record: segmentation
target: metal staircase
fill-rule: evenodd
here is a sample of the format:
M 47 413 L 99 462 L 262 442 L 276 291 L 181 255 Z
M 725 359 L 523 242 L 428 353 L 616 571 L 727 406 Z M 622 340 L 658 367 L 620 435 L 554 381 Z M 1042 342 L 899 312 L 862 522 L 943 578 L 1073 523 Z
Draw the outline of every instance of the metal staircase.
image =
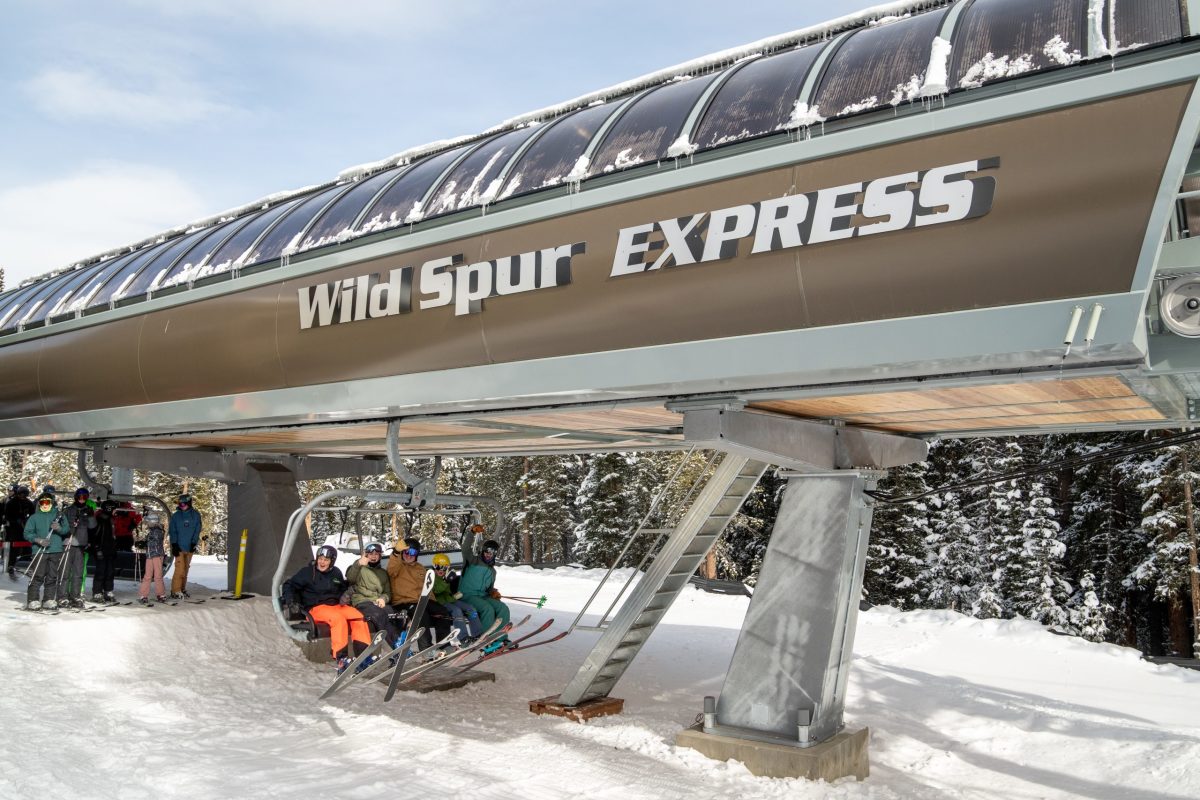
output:
M 727 452 L 663 546 L 611 623 L 607 624 L 597 644 L 558 699 L 564 705 L 573 706 L 587 700 L 607 695 L 636 655 L 758 481 L 769 464 Z

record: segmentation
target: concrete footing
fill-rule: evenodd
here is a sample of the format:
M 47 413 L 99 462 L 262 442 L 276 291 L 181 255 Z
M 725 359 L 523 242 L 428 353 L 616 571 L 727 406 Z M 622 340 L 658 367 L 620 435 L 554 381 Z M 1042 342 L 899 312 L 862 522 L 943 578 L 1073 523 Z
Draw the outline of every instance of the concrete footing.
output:
M 854 731 L 843 731 L 825 741 L 806 748 L 744 739 L 721 734 L 704 733 L 700 723 L 677 733 L 676 744 L 696 750 L 712 759 L 723 761 L 733 759 L 743 763 L 752 774 L 763 777 L 816 779 L 832 781 L 849 775 L 863 781 L 869 775 L 868 752 L 869 731 L 865 728 Z
M 602 697 L 585 701 L 575 706 L 567 706 L 558 702 L 560 695 L 553 695 L 544 698 L 530 701 L 529 706 L 532 713 L 543 715 L 553 715 L 563 717 L 578 722 L 583 722 L 594 717 L 618 714 L 623 710 L 623 698 Z

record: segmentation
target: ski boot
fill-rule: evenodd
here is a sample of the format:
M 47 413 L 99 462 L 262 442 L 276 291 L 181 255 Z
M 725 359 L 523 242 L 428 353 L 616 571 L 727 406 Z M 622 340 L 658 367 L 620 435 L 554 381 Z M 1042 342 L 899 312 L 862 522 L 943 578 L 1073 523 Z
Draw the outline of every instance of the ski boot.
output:
M 29 601 L 25 606 L 25 610 L 30 611 L 42 611 L 42 603 L 39 601 Z
M 157 602 L 161 603 L 165 603 L 168 601 L 168 597 L 163 595 L 157 595 L 156 598 Z
M 98 603 L 103 602 L 104 598 L 103 593 L 99 592 L 94 592 L 92 596 L 93 602 Z
M 339 675 L 345 671 L 353 659 L 343 656 L 336 659 L 336 670 Z
M 511 647 L 511 642 L 506 638 L 490 643 L 480 651 L 484 656 Z
M 139 597 L 137 602 L 141 605 L 146 606 L 150 605 L 147 597 Z
M 103 594 L 104 602 L 111 604 L 115 604 L 117 602 L 114 593 L 110 591 Z

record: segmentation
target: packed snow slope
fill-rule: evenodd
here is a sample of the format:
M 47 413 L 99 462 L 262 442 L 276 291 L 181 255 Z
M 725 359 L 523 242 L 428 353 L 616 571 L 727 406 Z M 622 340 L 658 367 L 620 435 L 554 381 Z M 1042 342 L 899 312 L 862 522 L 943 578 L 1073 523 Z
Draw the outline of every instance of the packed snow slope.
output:
M 735 762 L 719 763 L 673 745 L 674 734 L 695 719 L 705 694 L 717 694 L 749 600 L 686 590 L 613 693 L 627 701 L 624 714 L 583 724 L 529 714 L 527 700 L 560 692 L 599 634 L 578 631 L 559 643 L 492 661 L 497 681 L 427 696 L 404 693 L 383 705 L 383 687 L 354 687 L 324 703 L 315 699 L 334 677 L 331 666 L 308 663 L 280 632 L 264 598 L 45 616 L 15 610 L 26 583 L 0 577 L 0 666 L 7 684 L 0 696 L 0 727 L 6 750 L 0 777 L 1 798 L 385 798 L 757 798 L 1200 798 L 1200 672 L 1145 663 L 1131 650 L 1058 636 L 1026 621 L 981 621 L 946 612 L 911 612 L 877 609 L 861 614 L 847 704 L 847 725 L 871 728 L 871 778 L 830 784 L 756 778 Z M 543 611 L 513 603 L 514 614 L 568 623 L 599 579 L 598 571 L 501 568 L 497 587 L 507 594 L 550 597 Z M 224 565 L 198 559 L 192 575 L 209 586 L 224 587 Z M 132 585 L 118 583 L 118 596 L 135 597 Z

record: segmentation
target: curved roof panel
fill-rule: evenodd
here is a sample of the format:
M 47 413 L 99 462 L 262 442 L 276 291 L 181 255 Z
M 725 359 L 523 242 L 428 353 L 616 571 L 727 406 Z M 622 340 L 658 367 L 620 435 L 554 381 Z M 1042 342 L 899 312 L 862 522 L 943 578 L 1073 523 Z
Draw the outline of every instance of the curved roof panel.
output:
M 883 107 L 892 107 L 917 99 L 924 83 L 933 41 L 947 12 L 943 11 L 921 14 L 877 26 L 860 29 L 845 39 L 829 60 L 823 72 L 819 86 L 810 105 L 825 117 L 832 118 Z
M 539 129 L 535 125 L 496 136 L 480 145 L 450 172 L 435 191 L 427 204 L 426 218 L 489 203 L 497 197 L 500 191 L 500 177 L 503 170 L 522 145 Z
M 207 263 L 213 265 L 214 271 L 220 271 L 244 264 L 244 257 L 248 255 L 247 251 L 274 222 L 301 202 L 304 198 L 297 198 L 264 210 L 251 218 L 249 222 L 221 244 L 219 248 L 207 259 Z
M 593 138 L 609 117 L 619 107 L 619 103 L 605 103 L 577 110 L 551 123 L 549 128 L 525 152 L 511 170 L 499 199 L 560 185 L 566 180 Z
M 634 102 L 610 128 L 589 166 L 589 176 L 622 170 L 637 165 L 656 162 L 668 157 L 668 151 L 679 138 L 685 121 L 704 91 L 716 76 L 712 74 L 666 84 L 649 92 Z
M 824 47 L 823 43 L 794 49 L 754 60 L 744 64 L 718 89 L 703 117 L 695 138 L 700 149 L 709 149 L 727 143 L 764 135 L 784 128 L 799 97 L 799 93 L 812 65 Z
M 292 211 L 288 213 L 256 243 L 250 256 L 245 259 L 245 265 L 251 265 L 279 258 L 285 251 L 289 252 L 293 251 L 314 217 L 318 215 L 334 200 L 348 188 L 344 185 L 337 185 L 313 195 L 299 203 Z
M 1185 31 L 1179 0 L 1135 0 L 1131 2 L 1118 2 L 1115 7 L 1116 39 L 1119 50 L 1131 50 L 1181 40 Z M 1111 38 L 1108 21 L 1104 18 L 1104 35 Z
M 308 249 L 336 241 L 353 233 L 353 225 L 367 205 L 373 201 L 386 186 L 403 174 L 405 168 L 401 167 L 381 172 L 361 180 L 325 210 L 309 229 L 300 249 Z
M 1080 61 L 1087 53 L 1087 27 L 1088 0 L 974 0 L 964 9 L 953 38 L 952 66 L 949 76 L 951 89 L 978 87 L 992 81 L 1069 65 Z
M 380 196 L 366 212 L 361 228 L 365 232 L 385 229 L 420 220 L 424 216 L 421 204 L 434 182 L 472 146 L 466 145 L 427 158 L 415 164 Z

